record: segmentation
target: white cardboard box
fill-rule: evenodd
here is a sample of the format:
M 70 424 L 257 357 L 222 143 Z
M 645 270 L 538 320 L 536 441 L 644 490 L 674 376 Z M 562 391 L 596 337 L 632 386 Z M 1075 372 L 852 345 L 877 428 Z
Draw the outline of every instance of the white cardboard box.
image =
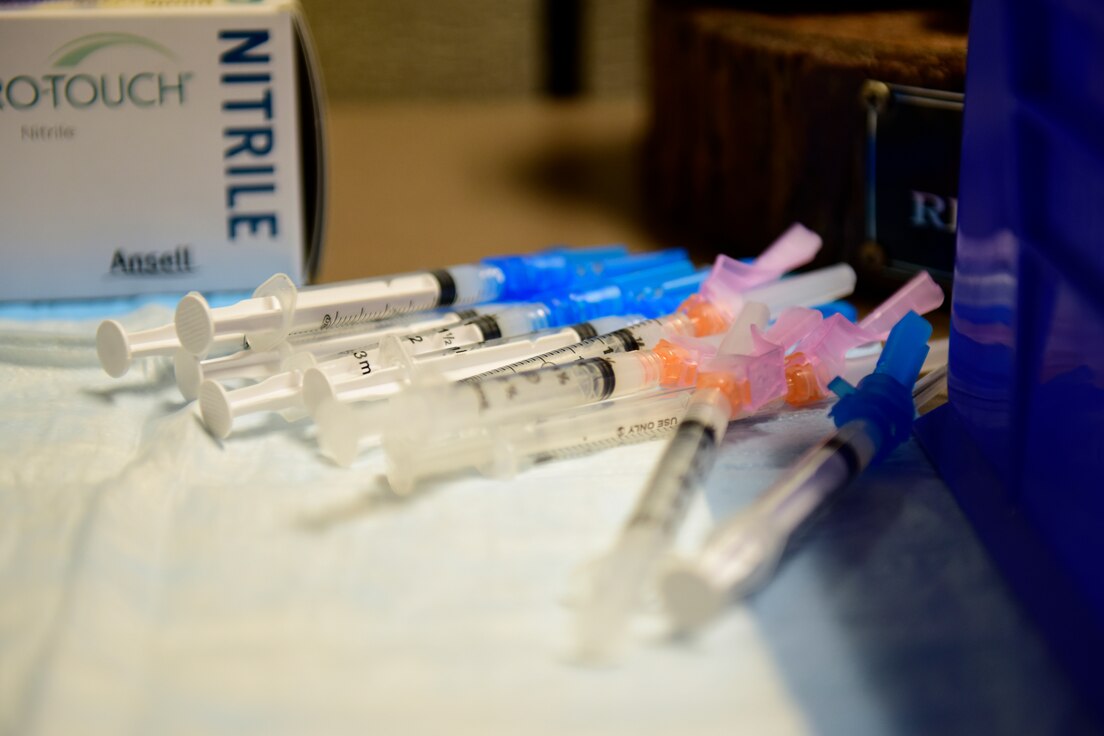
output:
M 0 167 L 0 300 L 86 297 L 189 290 L 251 289 L 277 271 L 303 281 L 316 259 L 321 238 L 323 166 L 320 85 L 297 4 L 288 0 L 218 1 L 211 2 L 45 3 L 0 6 Z

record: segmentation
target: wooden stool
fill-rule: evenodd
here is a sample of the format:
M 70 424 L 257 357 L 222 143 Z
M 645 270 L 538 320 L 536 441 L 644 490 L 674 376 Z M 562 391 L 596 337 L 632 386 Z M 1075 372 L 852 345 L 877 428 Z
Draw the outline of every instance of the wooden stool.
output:
M 826 244 L 817 263 L 838 261 L 858 249 L 863 239 L 863 169 L 867 109 L 859 98 L 867 79 L 954 91 L 964 90 L 966 51 L 965 12 L 951 9 L 824 13 L 773 13 L 656 0 L 652 10 L 650 62 L 652 120 L 647 143 L 648 195 L 659 230 L 703 252 L 756 253 L 795 220 L 821 233 Z

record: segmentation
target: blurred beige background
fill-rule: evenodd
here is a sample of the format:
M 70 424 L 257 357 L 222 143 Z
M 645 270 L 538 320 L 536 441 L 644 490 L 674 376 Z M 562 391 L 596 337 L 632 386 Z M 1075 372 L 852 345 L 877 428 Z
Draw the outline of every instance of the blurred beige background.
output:
M 546 3 L 539 0 L 410 0 L 301 0 L 317 43 L 330 95 L 336 101 L 360 100 L 368 101 L 446 98 L 450 99 L 536 96 L 541 90 L 542 25 Z M 603 96 L 637 96 L 643 85 L 642 62 L 646 0 L 581 0 L 583 76 L 588 94 Z
M 644 57 L 647 4 L 644 0 L 581 0 L 581 95 L 563 101 L 545 95 L 544 3 L 534 0 L 473 0 L 469 2 L 374 0 L 306 0 L 304 8 L 318 48 L 329 98 L 330 190 L 327 235 L 319 281 L 330 281 L 466 262 L 493 253 L 531 251 L 554 243 L 587 244 L 622 241 L 639 250 L 659 245 L 646 228 L 640 189 L 640 147 L 644 131 Z

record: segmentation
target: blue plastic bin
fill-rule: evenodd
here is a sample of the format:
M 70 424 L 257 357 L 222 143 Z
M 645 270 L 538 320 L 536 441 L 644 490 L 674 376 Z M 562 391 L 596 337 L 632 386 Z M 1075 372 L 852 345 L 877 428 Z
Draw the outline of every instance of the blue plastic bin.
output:
M 960 191 L 959 233 L 952 303 L 948 406 L 928 416 L 918 429 L 924 443 L 1009 582 L 1092 702 L 1104 705 L 1104 511 L 1104 4 L 1095 0 L 1021 1 L 974 0 L 971 19 Z

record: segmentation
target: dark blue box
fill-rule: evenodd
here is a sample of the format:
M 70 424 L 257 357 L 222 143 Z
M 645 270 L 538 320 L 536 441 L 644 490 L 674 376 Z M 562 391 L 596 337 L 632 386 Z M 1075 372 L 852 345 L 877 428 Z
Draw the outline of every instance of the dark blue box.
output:
M 952 304 L 948 406 L 924 419 L 918 430 L 925 445 L 1008 580 L 1091 700 L 1104 705 L 1104 678 L 1098 673 L 1104 657 L 1104 6 L 1092 0 L 975 0 L 972 9 L 960 191 L 959 229 Z

